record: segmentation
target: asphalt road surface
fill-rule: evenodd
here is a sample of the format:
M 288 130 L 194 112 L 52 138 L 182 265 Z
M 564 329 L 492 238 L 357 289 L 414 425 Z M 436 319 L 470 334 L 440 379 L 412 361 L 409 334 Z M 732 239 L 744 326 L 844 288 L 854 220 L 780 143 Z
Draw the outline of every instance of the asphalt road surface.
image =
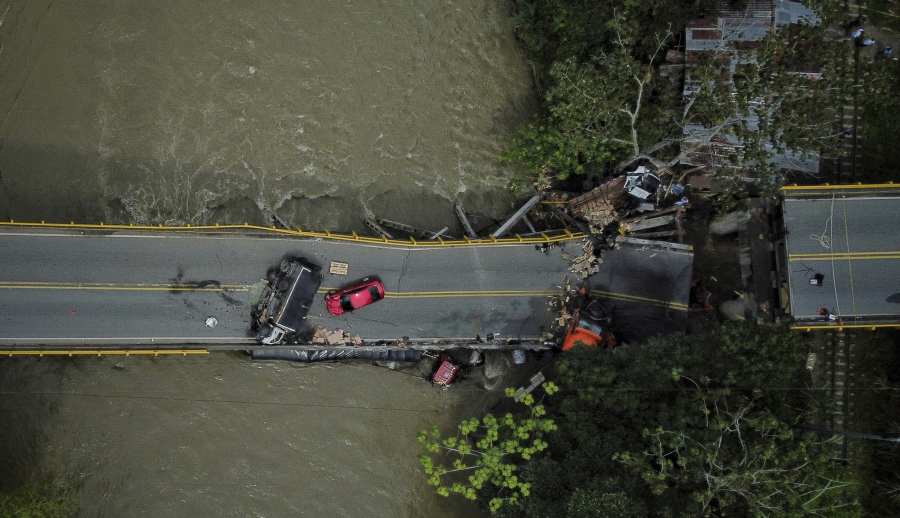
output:
M 113 232 L 103 235 L 63 231 L 4 231 L 0 235 L 0 343 L 9 346 L 68 345 L 253 343 L 249 333 L 248 289 L 286 254 L 302 256 L 324 267 L 323 292 L 371 276 L 380 277 L 387 287 L 386 300 L 339 318 L 329 315 L 322 301 L 307 316 L 312 324 L 357 333 L 367 340 L 410 338 L 418 340 L 472 338 L 478 334 L 499 333 L 502 337 L 536 338 L 552 319 L 547 296 L 557 292 L 569 265 L 557 248 L 546 254 L 529 245 L 514 245 L 423 248 L 370 245 L 328 240 L 308 240 L 237 235 L 195 235 L 172 233 Z M 350 263 L 347 277 L 327 274 L 331 260 Z M 210 315 L 219 321 L 215 328 L 204 325 Z M 581 241 L 563 245 L 576 254 Z
M 105 347 L 153 345 L 255 344 L 249 330 L 248 290 L 286 255 L 302 256 L 323 267 L 322 300 L 307 315 L 311 324 L 358 334 L 366 341 L 408 339 L 414 340 L 469 339 L 494 333 L 500 337 L 533 340 L 552 325 L 555 315 L 548 303 L 548 296 L 560 293 L 571 263 L 562 257 L 563 251 L 574 257 L 581 253 L 582 240 L 573 240 L 544 253 L 531 245 L 489 245 L 430 248 L 387 246 L 332 240 L 224 234 L 112 231 L 102 234 L 63 230 L 5 230 L 0 231 L 0 345 L 7 347 L 63 346 Z M 599 277 L 590 286 L 621 302 L 660 309 L 682 308 L 688 294 L 683 279 L 689 279 L 690 262 L 681 261 L 680 282 L 664 283 L 668 291 L 660 292 L 659 271 L 671 270 L 672 255 L 665 252 L 608 252 L 600 276 L 615 268 L 614 276 Z M 366 277 L 378 277 L 386 284 L 386 299 L 339 318 L 326 313 L 323 293 Z M 348 276 L 328 275 L 331 261 L 349 262 Z M 216 317 L 216 327 L 206 326 L 207 317 Z
M 792 315 L 799 322 L 823 323 L 823 318 L 816 312 L 824 307 L 841 318 L 842 323 L 900 323 L 900 285 L 897 280 L 900 264 L 900 198 L 894 188 L 893 195 L 858 193 L 848 190 L 822 194 L 814 198 L 785 198 L 784 207 Z M 810 284 L 817 274 L 822 278 L 822 285 Z

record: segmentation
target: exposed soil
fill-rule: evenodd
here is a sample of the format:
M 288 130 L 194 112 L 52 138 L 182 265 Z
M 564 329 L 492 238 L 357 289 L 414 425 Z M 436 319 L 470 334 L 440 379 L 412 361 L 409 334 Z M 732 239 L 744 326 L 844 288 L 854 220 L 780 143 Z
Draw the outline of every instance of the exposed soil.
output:
M 711 205 L 703 198 L 693 197 L 691 208 L 686 212 L 685 225 L 685 243 L 694 246 L 694 279 L 705 278 L 708 283 L 709 303 L 716 309 L 722 302 L 735 299 L 742 290 L 740 263 L 740 245 L 737 233 L 725 236 L 717 236 L 709 232 L 709 225 L 714 215 Z M 720 318 L 717 310 L 691 312 L 688 324 L 689 330 L 717 323 Z

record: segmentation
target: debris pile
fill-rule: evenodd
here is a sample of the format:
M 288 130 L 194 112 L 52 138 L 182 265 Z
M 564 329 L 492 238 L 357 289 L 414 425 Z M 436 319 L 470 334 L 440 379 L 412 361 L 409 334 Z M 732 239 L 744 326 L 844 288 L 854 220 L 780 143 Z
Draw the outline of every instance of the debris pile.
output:
M 567 254 L 563 252 L 563 259 L 567 260 L 572 259 L 572 264 L 567 270 L 581 276 L 584 280 L 590 275 L 597 273 L 599 270 L 599 266 L 602 262 L 602 258 L 596 253 L 593 243 L 589 240 L 585 240 L 582 247 L 583 253 L 573 259 Z
M 609 181 L 581 196 L 569 200 L 569 211 L 574 217 L 583 219 L 593 227 L 600 229 L 604 228 L 617 218 L 617 213 L 624 205 L 628 198 L 628 194 L 624 189 L 626 176 L 620 176 Z
M 658 169 L 650 163 L 636 166 L 632 171 L 611 179 L 582 195 L 568 200 L 568 208 L 571 215 L 588 223 L 592 233 L 614 246 L 615 233 L 622 236 L 632 235 L 636 237 L 653 239 L 672 236 L 682 239 L 681 218 L 689 199 L 681 196 L 685 190 L 685 185 L 675 181 L 674 174 L 667 168 Z M 674 224 L 676 229 L 659 229 Z M 661 208 L 666 204 L 672 205 L 667 208 Z
M 361 337 L 358 333 L 351 336 L 350 334 L 343 330 L 337 329 L 330 331 L 320 326 L 316 325 L 312 341 L 313 345 L 350 345 L 359 346 L 363 345 L 363 341 Z

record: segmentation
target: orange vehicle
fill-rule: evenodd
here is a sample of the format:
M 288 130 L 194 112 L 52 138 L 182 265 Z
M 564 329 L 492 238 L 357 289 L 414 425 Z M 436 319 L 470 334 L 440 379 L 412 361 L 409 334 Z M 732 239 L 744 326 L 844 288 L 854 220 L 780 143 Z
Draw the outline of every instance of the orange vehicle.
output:
M 586 313 L 582 313 L 580 309 L 576 309 L 572 318 L 565 336 L 562 349 L 565 351 L 570 349 L 580 342 L 586 345 L 591 345 L 601 347 L 612 347 L 616 345 L 617 341 L 608 328 L 608 319 L 596 319 Z

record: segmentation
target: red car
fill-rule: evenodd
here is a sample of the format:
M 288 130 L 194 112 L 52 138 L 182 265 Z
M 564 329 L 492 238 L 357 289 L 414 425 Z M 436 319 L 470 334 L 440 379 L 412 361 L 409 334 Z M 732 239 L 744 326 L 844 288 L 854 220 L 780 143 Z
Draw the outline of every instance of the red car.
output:
M 380 280 L 365 278 L 360 282 L 351 286 L 338 291 L 332 291 L 327 294 L 325 298 L 325 302 L 328 310 L 332 315 L 340 316 L 346 312 L 350 312 L 378 301 L 384 298 L 385 294 L 385 289 L 383 284 Z

